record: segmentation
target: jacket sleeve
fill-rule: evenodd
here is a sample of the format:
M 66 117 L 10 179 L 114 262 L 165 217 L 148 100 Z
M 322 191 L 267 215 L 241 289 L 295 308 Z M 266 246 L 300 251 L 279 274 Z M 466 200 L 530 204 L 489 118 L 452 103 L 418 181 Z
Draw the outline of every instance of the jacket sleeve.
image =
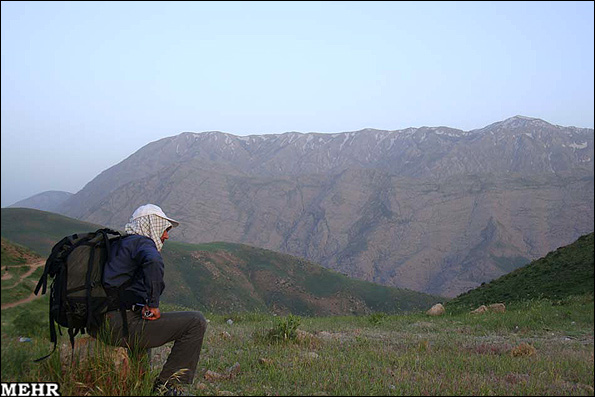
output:
M 142 269 L 146 291 L 148 296 L 146 304 L 150 307 L 159 308 L 159 298 L 165 287 L 164 278 L 164 263 L 161 255 L 157 249 L 154 242 L 148 238 L 139 241 L 136 252 L 136 258 L 137 262 Z

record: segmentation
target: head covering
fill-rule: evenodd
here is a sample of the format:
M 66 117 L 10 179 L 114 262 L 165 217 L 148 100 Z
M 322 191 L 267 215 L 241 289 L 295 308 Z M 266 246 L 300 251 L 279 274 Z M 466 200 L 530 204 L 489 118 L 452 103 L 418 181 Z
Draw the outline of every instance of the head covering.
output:
M 148 204 L 140 207 L 134 212 L 129 222 L 125 226 L 126 233 L 131 234 L 139 234 L 151 238 L 155 243 L 158 251 L 161 251 L 163 244 L 161 237 L 164 231 L 172 227 L 177 227 L 180 223 L 166 216 L 160 207 L 152 204 Z
M 169 221 L 172 223 L 173 227 L 177 227 L 179 224 L 179 222 L 166 216 L 162 209 L 158 206 L 153 204 L 148 204 L 141 206 L 134 212 L 132 216 L 131 221 L 139 217 L 152 214 L 156 215 Z

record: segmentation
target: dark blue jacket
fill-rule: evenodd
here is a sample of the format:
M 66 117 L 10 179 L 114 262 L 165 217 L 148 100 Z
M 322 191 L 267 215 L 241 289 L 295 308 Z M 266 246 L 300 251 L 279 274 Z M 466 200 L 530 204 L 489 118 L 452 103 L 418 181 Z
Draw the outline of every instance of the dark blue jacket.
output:
M 127 307 L 138 303 L 147 305 L 155 308 L 159 306 L 159 298 L 165 287 L 163 279 L 164 275 L 164 263 L 161 255 L 153 241 L 148 237 L 132 234 L 112 242 L 110 249 L 110 257 L 105 266 L 104 275 L 104 283 L 106 287 L 119 287 L 132 278 L 132 284 L 124 292 L 123 298 Z

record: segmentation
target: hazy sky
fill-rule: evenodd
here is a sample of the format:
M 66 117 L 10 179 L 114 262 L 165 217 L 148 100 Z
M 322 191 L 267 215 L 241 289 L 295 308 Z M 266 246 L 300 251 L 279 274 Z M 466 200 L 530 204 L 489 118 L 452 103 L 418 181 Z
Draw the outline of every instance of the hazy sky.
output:
M 116 164 L 150 142 L 186 131 L 199 132 L 217 130 L 238 135 L 298 132 L 340 132 L 371 128 L 391 130 L 425 126 L 447 126 L 470 131 L 515 115 L 537 117 L 554 124 L 592 128 L 594 124 L 594 2 L 96 2 L 1 2 L 1 203 L 3 207 L 43 191 L 60 190 L 75 193 L 102 171 Z

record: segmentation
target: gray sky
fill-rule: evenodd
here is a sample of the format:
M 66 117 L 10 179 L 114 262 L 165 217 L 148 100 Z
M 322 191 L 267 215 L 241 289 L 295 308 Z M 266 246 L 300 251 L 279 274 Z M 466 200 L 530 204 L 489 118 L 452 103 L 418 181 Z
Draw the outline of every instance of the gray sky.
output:
M 199 132 L 217 130 L 238 135 L 298 132 L 340 132 L 371 128 L 390 130 L 426 126 L 447 126 L 469 131 L 517 115 L 540 118 L 553 124 L 594 128 L 594 2 L 127 2 L 1 2 L 1 203 L 3 207 L 43 191 L 60 190 L 75 193 L 98 174 L 121 161 L 150 142 L 186 131 Z

